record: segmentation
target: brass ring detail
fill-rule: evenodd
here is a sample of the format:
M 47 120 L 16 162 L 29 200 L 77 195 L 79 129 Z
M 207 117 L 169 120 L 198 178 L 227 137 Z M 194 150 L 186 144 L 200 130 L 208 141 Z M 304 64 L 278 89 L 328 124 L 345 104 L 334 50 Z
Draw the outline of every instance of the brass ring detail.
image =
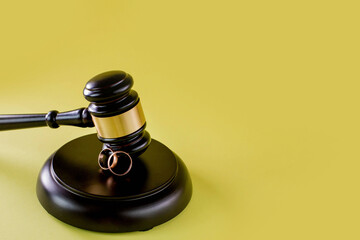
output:
M 121 114 L 109 117 L 96 117 L 92 115 L 92 118 L 96 129 L 99 136 L 106 139 L 111 139 L 123 137 L 137 131 L 139 129 L 145 124 L 145 118 L 143 110 L 140 101 L 139 101 L 136 106 L 129 110 Z

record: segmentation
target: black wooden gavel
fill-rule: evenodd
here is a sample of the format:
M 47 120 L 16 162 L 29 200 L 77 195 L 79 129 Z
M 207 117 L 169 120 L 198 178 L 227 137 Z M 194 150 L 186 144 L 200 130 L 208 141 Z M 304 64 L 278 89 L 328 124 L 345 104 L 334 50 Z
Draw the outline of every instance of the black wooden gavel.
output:
M 144 152 L 149 145 L 151 140 L 149 133 L 145 131 L 146 123 L 145 118 L 137 92 L 131 89 L 133 85 L 133 80 L 130 75 L 122 71 L 110 71 L 98 75 L 88 81 L 84 89 L 83 93 L 85 97 L 91 104 L 86 108 L 82 108 L 66 112 L 51 111 L 46 114 L 28 114 L 0 115 L 0 130 L 7 130 L 47 126 L 53 128 L 57 128 L 61 125 L 68 125 L 80 127 L 96 127 L 99 140 L 104 143 L 103 148 L 109 148 L 115 151 L 123 151 L 133 156 L 137 156 Z
M 132 90 L 133 80 L 130 75 L 122 71 L 110 71 L 98 75 L 88 81 L 83 92 L 84 96 L 90 103 L 88 107 L 61 113 L 53 110 L 46 114 L 10 115 L 0 115 L 0 130 L 6 130 L 46 126 L 57 128 L 61 125 L 69 125 L 81 127 L 96 127 L 98 142 L 94 133 L 77 138 L 67 143 L 52 154 L 44 164 L 39 174 L 36 190 L 39 201 L 47 212 L 62 221 L 77 227 L 100 232 L 123 232 L 148 230 L 174 217 L 184 209 L 190 200 L 192 193 L 191 179 L 185 165 L 177 155 L 162 143 L 150 137 L 149 133 L 145 131 L 146 123 L 139 97 L 136 91 Z M 94 160 L 97 156 L 100 170 Z

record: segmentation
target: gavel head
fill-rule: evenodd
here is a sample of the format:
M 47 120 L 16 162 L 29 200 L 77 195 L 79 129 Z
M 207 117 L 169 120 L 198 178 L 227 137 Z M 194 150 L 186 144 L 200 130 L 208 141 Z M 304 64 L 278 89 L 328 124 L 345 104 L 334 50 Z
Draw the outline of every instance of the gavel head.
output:
M 132 156 L 137 156 L 144 152 L 149 145 L 151 140 L 149 133 L 145 131 L 146 123 L 145 118 L 137 92 L 131 89 L 133 85 L 133 80 L 130 75 L 122 71 L 110 71 L 98 75 L 89 80 L 86 85 L 83 92 L 85 97 L 90 103 L 88 110 L 89 111 L 98 134 L 98 139 L 104 143 L 104 148 L 110 148 L 116 151 L 123 151 L 128 153 Z

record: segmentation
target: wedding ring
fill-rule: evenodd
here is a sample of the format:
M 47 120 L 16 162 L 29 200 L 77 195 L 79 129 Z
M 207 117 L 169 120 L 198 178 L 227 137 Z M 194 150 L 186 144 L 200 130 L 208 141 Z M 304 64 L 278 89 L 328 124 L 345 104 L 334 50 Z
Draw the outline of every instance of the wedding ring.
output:
M 110 172 L 117 176 L 123 176 L 125 175 L 131 170 L 132 166 L 132 160 L 131 156 L 127 153 L 123 151 L 115 151 L 117 152 L 113 152 L 108 159 L 107 166 L 108 168 L 106 169 L 111 171 Z M 129 160 L 130 161 L 129 166 L 125 172 L 121 173 L 119 173 L 115 172 L 115 168 L 119 163 L 119 154 L 123 154 L 127 156 Z
M 105 170 L 109 170 L 109 168 L 107 164 L 107 160 L 109 159 L 109 155 L 110 157 L 113 153 L 113 151 L 109 148 L 104 148 L 106 149 L 101 149 L 103 150 L 99 153 L 98 158 L 98 163 L 101 169 Z

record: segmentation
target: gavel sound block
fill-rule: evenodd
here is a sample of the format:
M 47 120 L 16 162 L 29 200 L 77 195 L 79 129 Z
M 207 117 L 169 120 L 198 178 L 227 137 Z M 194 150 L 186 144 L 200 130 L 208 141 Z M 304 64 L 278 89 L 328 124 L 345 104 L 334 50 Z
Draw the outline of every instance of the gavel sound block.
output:
M 98 75 L 87 82 L 84 91 L 85 98 L 91 102 L 88 107 L 62 113 L 51 111 L 46 114 L 6 115 L 0 115 L 0 130 L 5 130 L 45 126 L 56 128 L 60 125 L 69 125 L 81 127 L 95 127 L 98 133 L 80 137 L 69 142 L 56 151 L 45 163 L 39 174 L 36 191 L 40 202 L 47 212 L 62 221 L 71 225 L 88 230 L 104 232 L 118 232 L 141 231 L 147 230 L 167 221 L 179 214 L 187 206 L 192 194 L 192 185 L 188 171 L 180 158 L 166 146 L 150 137 L 149 133 L 145 130 L 146 122 L 138 95 L 132 88 L 133 80 L 130 75 L 122 71 L 110 71 Z M 108 159 L 108 164 L 104 164 L 103 159 Z

